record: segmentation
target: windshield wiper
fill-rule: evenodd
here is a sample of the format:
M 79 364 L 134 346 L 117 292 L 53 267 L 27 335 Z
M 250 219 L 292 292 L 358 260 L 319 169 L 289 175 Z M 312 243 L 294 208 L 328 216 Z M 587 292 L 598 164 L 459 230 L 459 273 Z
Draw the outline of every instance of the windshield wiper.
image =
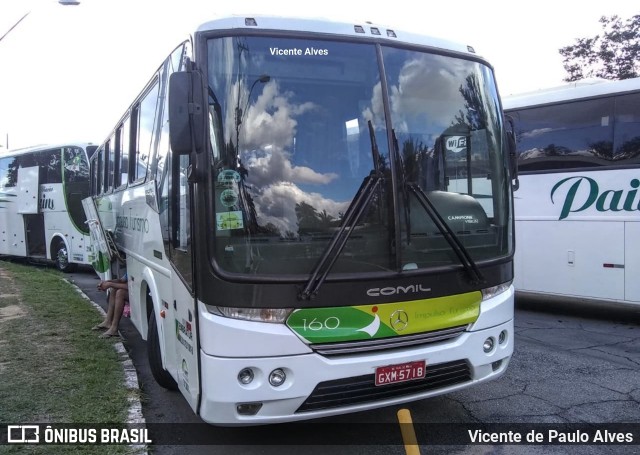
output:
M 405 184 L 407 177 L 405 171 L 405 167 L 404 160 L 401 153 L 399 151 L 399 147 L 397 137 L 395 133 L 395 128 L 392 132 L 393 145 L 396 152 L 396 167 L 399 171 L 398 172 L 402 177 L 402 183 L 401 190 L 404 203 L 404 212 L 406 231 L 406 239 L 408 245 L 411 240 L 410 206 L 409 202 L 408 185 Z
M 392 130 L 393 144 L 403 183 L 402 188 L 405 195 L 405 213 L 407 229 L 407 241 L 410 241 L 411 230 L 410 226 L 409 201 L 407 190 L 411 191 L 416 197 L 420 204 L 449 244 L 460 261 L 469 277 L 472 284 L 477 284 L 485 281 L 484 277 L 472 258 L 466 247 L 462 243 L 459 238 L 442 217 L 427 195 L 417 183 L 413 182 L 408 182 L 404 170 L 404 164 L 399 149 L 397 137 L 394 130 Z
M 350 205 L 344 214 L 342 223 L 339 229 L 333 237 L 312 272 L 303 289 L 298 295 L 298 300 L 309 300 L 316 296 L 321 286 L 346 245 L 347 241 L 368 207 L 383 179 L 383 174 L 380 169 L 382 164 L 372 124 L 369 120 L 368 125 L 374 169 L 363 181 Z
M 470 278 L 472 284 L 479 284 L 486 280 L 472 258 L 467 249 L 462 243 L 459 238 L 442 217 L 426 194 L 418 184 L 406 182 L 405 184 L 410 191 L 415 195 L 418 201 L 433 221 L 453 250 Z

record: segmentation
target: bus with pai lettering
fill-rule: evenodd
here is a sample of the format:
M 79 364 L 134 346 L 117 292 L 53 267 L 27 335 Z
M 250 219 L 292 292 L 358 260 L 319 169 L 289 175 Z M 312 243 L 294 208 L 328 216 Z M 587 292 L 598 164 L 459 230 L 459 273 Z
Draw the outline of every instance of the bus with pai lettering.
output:
M 42 260 L 53 261 L 59 270 L 70 272 L 79 264 L 90 264 L 93 260 L 88 228 L 82 202 L 89 194 L 89 158 L 97 146 L 84 143 L 69 143 L 58 145 L 46 145 L 14 150 L 0 155 L 0 254 Z
M 551 295 L 628 305 L 640 305 L 640 191 L 640 78 L 617 81 L 592 80 L 505 98 L 504 104 L 505 112 L 515 123 L 520 187 L 515 196 L 518 253 L 516 257 L 516 290 L 524 295 Z
M 225 425 L 252 425 L 301 420 L 359 411 L 421 399 L 466 388 L 502 376 L 513 353 L 513 234 L 512 162 L 493 68 L 470 47 L 373 25 L 271 17 L 227 17 L 204 22 L 169 54 L 91 159 L 92 196 L 85 203 L 128 267 L 131 320 L 146 341 L 151 369 L 160 386 L 180 390 L 192 408 L 206 422 Z

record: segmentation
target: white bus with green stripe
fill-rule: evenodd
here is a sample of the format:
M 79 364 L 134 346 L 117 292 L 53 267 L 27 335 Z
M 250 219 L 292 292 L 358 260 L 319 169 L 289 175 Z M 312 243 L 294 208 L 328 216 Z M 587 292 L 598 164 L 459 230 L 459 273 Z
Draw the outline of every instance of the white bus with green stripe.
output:
M 90 264 L 93 258 L 89 238 L 89 232 L 81 200 L 89 195 L 89 156 L 98 147 L 85 143 L 64 143 L 66 144 L 35 146 L 0 154 L 0 255 L 53 261 L 61 271 L 71 271 L 79 264 Z
M 97 151 L 91 162 L 93 198 L 86 203 L 127 263 L 132 321 L 147 342 L 152 373 L 163 387 L 179 389 L 194 410 L 206 422 L 227 425 L 249 425 L 301 420 L 371 409 L 449 393 L 502 376 L 513 353 L 513 253 L 512 162 L 492 67 L 469 47 L 370 24 L 262 17 L 227 17 L 203 23 L 170 53 Z

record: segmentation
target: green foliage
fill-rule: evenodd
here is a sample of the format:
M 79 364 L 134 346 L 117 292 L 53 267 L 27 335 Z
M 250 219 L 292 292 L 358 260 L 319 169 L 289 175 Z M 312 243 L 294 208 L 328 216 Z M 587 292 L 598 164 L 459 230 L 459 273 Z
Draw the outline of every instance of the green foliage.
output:
M 624 22 L 616 15 L 609 17 L 603 16 L 600 20 L 604 33 L 591 38 L 577 38 L 575 44 L 558 49 L 563 58 L 563 65 L 568 75 L 564 80 L 570 82 L 590 77 L 596 77 L 613 80 L 619 80 L 632 78 L 640 76 L 640 15 L 636 15 Z
M 101 319 L 95 309 L 66 283 L 59 272 L 41 267 L 32 267 L 0 262 L 0 422 L 20 423 L 121 424 L 126 421 L 129 392 L 124 385 L 123 370 L 117 353 L 109 341 L 101 339 L 90 328 Z M 131 452 L 127 446 L 26 446 L 5 447 L 9 453 L 75 453 L 124 454 Z

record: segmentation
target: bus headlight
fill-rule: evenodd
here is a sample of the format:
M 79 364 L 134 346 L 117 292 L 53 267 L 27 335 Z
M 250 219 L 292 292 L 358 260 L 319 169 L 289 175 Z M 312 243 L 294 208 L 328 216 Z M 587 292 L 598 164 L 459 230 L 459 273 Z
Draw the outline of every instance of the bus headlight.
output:
M 494 338 L 490 337 L 486 339 L 483 344 L 483 351 L 486 353 L 488 353 L 492 351 L 494 347 L 495 343 L 495 342 Z
M 274 387 L 278 387 L 282 385 L 286 380 L 286 375 L 285 371 L 281 368 L 277 368 L 270 373 L 269 378 L 269 383 Z
M 252 369 L 250 368 L 244 368 L 239 372 L 238 376 L 238 380 L 241 384 L 246 385 L 250 384 L 253 380 L 254 378 L 254 374 Z
M 482 301 L 487 300 L 507 291 L 510 287 L 513 281 L 509 281 L 499 285 L 487 288 L 481 290 L 482 294 Z
M 263 308 L 245 308 L 223 307 L 205 305 L 210 313 L 229 318 L 258 322 L 277 323 L 284 323 L 293 310 L 291 309 Z

